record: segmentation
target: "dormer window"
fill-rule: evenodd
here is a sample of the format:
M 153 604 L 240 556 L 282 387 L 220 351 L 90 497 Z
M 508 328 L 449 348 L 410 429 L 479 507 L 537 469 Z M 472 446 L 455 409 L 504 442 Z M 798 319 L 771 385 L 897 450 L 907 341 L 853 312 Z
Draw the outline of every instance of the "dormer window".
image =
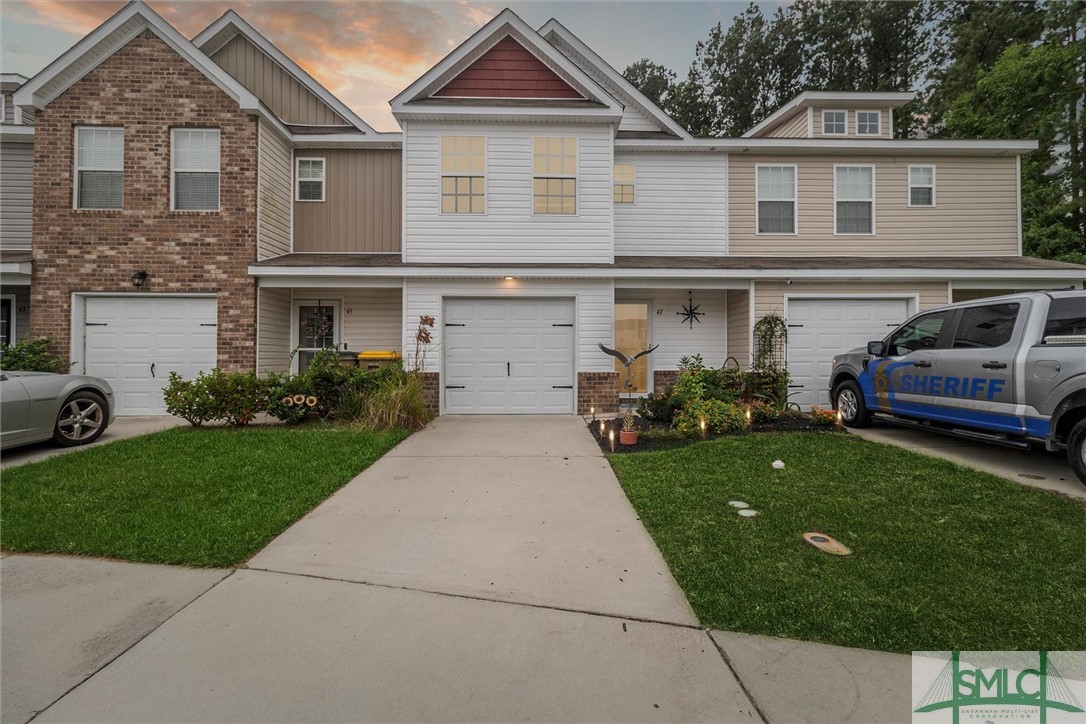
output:
M 847 112 L 843 110 L 825 110 L 822 114 L 824 135 L 847 135 Z
M 881 111 L 856 111 L 856 131 L 858 135 L 881 135 Z
M 441 212 L 447 214 L 485 214 L 485 136 L 441 136 Z
M 577 185 L 577 139 L 558 137 L 534 137 L 533 142 L 533 206 L 535 214 L 550 214 L 573 215 L 577 213 L 576 193 Z

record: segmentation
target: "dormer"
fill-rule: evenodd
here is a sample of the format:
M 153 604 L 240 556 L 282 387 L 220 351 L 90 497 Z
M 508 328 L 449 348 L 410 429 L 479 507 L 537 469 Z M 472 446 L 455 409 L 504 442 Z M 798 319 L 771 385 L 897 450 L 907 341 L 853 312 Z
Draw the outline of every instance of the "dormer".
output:
M 912 100 L 916 95 L 911 92 L 863 92 L 805 91 L 776 111 L 743 135 L 746 138 L 766 138 L 847 139 L 888 140 L 893 138 L 893 123 L 894 111 Z

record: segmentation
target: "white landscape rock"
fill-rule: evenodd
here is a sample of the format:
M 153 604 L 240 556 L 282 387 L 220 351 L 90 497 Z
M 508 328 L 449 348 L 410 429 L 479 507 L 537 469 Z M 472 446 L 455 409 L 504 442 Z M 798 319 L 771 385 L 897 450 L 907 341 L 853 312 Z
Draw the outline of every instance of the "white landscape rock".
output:
M 785 467 L 785 463 L 781 460 L 777 459 L 779 460 L 775 460 L 772 464 L 773 469 L 781 469 Z

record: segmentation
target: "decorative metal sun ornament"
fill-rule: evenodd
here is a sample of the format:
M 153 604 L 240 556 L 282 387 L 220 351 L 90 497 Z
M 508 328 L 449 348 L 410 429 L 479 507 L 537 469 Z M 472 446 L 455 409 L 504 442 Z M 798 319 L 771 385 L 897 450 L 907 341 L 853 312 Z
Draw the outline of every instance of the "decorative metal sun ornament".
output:
M 675 313 L 682 317 L 681 323 L 688 323 L 692 330 L 693 322 L 701 323 L 700 317 L 706 313 L 698 311 L 701 305 L 694 305 L 692 301 L 692 292 L 688 291 L 688 304 L 683 306 L 682 311 Z

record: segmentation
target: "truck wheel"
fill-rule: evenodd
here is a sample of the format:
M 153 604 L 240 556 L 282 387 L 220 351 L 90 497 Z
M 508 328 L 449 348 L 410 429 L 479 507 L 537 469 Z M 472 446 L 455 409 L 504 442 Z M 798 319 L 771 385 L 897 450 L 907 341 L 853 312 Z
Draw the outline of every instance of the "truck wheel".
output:
M 834 407 L 840 413 L 842 422 L 846 427 L 855 428 L 865 428 L 870 426 L 872 419 L 872 414 L 867 410 L 862 392 L 858 384 L 852 380 L 846 380 L 836 387 L 833 395 Z
M 1086 418 L 1078 422 L 1072 429 L 1068 437 L 1067 446 L 1067 455 L 1069 464 L 1072 470 L 1081 482 L 1086 486 Z

